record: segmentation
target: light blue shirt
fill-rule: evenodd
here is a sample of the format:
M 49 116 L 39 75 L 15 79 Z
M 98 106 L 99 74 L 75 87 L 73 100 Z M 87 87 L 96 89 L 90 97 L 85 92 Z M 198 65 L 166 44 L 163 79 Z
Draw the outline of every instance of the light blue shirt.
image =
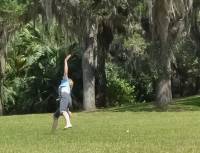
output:
M 59 92 L 60 96 L 64 95 L 65 93 L 70 94 L 71 93 L 70 84 L 68 79 L 64 80 L 61 80 L 61 83 L 59 87 Z

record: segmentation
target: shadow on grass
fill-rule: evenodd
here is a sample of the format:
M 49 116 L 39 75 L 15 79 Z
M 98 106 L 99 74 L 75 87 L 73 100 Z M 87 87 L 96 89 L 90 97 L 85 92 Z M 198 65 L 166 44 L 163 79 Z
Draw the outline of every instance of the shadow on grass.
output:
M 124 112 L 128 111 L 135 112 L 148 112 L 161 111 L 157 109 L 156 108 L 152 103 L 137 103 L 135 104 L 129 104 L 128 106 L 128 104 L 121 106 L 119 106 L 111 108 L 106 109 L 106 111 L 119 112 Z
M 192 111 L 200 111 L 200 96 L 198 95 L 199 96 L 195 96 L 179 99 L 174 100 L 174 102 L 168 106 L 167 110 L 162 110 L 157 108 L 152 104 L 154 103 L 139 103 L 126 105 L 114 107 L 112 108 L 105 109 L 105 111 L 120 112 L 124 112 L 128 111 L 133 112 L 175 112 Z
M 197 106 L 200 107 L 200 96 L 196 96 L 194 97 L 190 97 L 182 99 L 177 100 L 177 103 L 179 103 L 183 105 Z

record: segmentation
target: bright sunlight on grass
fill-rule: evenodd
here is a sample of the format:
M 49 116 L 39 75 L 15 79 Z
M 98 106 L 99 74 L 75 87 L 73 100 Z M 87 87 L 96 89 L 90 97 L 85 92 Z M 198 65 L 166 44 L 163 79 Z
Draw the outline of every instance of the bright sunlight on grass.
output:
M 59 126 L 56 132 L 52 135 L 50 132 L 52 120 L 51 119 L 52 114 L 26 115 L 0 117 L 0 153 L 62 153 L 66 152 L 71 153 L 145 153 L 199 153 L 200 147 L 200 118 L 199 120 L 200 112 L 198 111 L 187 111 L 190 109 L 184 109 L 187 107 L 192 107 L 196 108 L 200 98 L 198 97 L 193 97 L 183 100 L 179 100 L 175 107 L 185 108 L 180 112 L 173 111 L 169 112 L 144 111 L 138 112 L 130 109 L 127 111 L 116 111 L 116 109 L 89 113 L 84 112 L 78 113 L 73 113 L 72 124 L 73 122 L 73 129 L 63 130 L 64 124 L 64 119 L 61 118 Z M 150 104 L 148 107 L 151 108 Z

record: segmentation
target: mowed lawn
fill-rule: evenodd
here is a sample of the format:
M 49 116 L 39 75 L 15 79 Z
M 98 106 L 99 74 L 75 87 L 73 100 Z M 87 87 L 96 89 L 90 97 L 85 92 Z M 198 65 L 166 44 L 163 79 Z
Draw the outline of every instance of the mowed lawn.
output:
M 110 109 L 89 113 L 86 112 L 74 113 L 72 118 L 73 128 L 65 130 L 63 129 L 64 125 L 64 119 L 61 118 L 58 128 L 54 134 L 50 132 L 52 121 L 52 114 L 22 115 L 0 117 L 0 153 L 200 153 L 200 112 L 197 108 L 200 101 L 200 97 L 192 97 L 192 98 L 181 100 L 176 104 L 177 108 L 184 108 L 177 111 L 175 111 L 175 104 L 170 107 L 170 112 L 160 112 L 154 111 L 151 105 L 142 106 L 147 109 L 135 111 L 140 106 L 136 105 L 131 109 L 120 108 Z M 193 107 L 195 111 L 191 111 Z

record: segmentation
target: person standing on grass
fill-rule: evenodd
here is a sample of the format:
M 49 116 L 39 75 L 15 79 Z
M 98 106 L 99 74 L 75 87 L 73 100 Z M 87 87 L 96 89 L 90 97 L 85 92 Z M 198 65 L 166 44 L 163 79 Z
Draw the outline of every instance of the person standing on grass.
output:
M 60 105 L 56 112 L 53 115 L 53 119 L 52 132 L 56 129 L 58 124 L 58 120 L 61 114 L 62 115 L 63 115 L 65 119 L 66 123 L 65 127 L 64 127 L 65 129 L 70 128 L 72 127 L 71 120 L 70 122 L 71 112 L 70 113 L 69 109 L 72 105 L 71 90 L 73 86 L 73 81 L 69 78 L 68 77 L 68 61 L 71 56 L 70 54 L 65 58 L 64 63 L 64 73 L 63 80 L 61 80 L 61 84 L 60 84 L 58 89 L 59 93 L 59 97 Z

